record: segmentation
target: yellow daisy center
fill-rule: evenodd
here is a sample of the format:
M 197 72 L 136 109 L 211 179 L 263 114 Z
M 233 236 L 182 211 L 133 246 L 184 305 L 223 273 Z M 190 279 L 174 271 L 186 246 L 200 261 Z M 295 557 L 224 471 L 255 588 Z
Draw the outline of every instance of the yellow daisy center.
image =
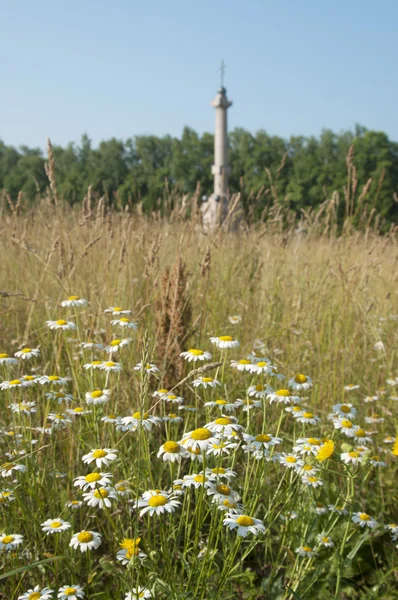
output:
M 8 358 L 9 356 L 9 355 L 5 353 L 1 353 L 0 355 L 0 359 Z
M 95 391 L 91 392 L 91 397 L 94 398 L 98 398 L 102 396 L 103 395 L 103 391 L 101 390 L 93 390 Z
M 31 381 L 37 378 L 35 377 L 37 376 L 30 376 L 26 375 L 22 378 L 27 381 Z
M 14 540 L 14 536 L 10 535 L 7 536 L 6 536 L 2 539 L 2 543 L 5 544 L 9 544 L 13 542 Z
M 260 434 L 255 437 L 255 441 L 260 442 L 268 442 L 272 439 L 271 438 L 269 435 L 265 434 Z
M 351 409 L 349 406 L 345 405 L 341 406 L 340 410 L 344 413 L 350 413 Z
M 367 514 L 365 513 L 361 513 L 360 512 L 359 517 L 362 521 L 369 521 L 371 517 Z
M 255 386 L 255 390 L 258 392 L 262 392 L 264 390 L 264 386 L 261 384 L 259 384 Z
M 93 536 L 90 532 L 86 531 L 83 531 L 78 534 L 77 538 L 80 543 L 87 543 L 93 540 Z
M 114 347 L 119 345 L 121 342 L 120 338 L 115 340 L 111 341 L 110 346 Z
M 251 364 L 249 360 L 245 359 L 242 359 L 238 361 L 238 364 L 244 365 L 248 365 Z
M 217 467 L 212 469 L 212 473 L 220 475 L 221 474 L 223 474 L 227 471 L 223 468 L 221 467 Z
M 95 490 L 93 496 L 98 499 L 107 498 L 109 495 L 108 491 L 104 488 L 100 488 L 100 489 Z
M 63 326 L 67 324 L 67 321 L 63 319 L 60 319 L 56 321 L 56 325 L 61 326 Z
M 168 392 L 168 390 L 166 389 L 160 389 L 156 391 L 158 392 L 156 393 L 163 395 L 163 394 L 167 394 Z
M 329 541 L 329 537 L 325 536 L 327 537 L 322 537 L 322 541 L 325 543 L 328 543 Z
M 312 552 L 312 548 L 308 546 L 303 546 L 302 549 L 303 551 L 308 552 Z
M 195 475 L 193 478 L 195 482 L 202 483 L 203 483 L 207 480 L 206 479 L 204 475 Z
M 68 596 L 73 595 L 77 592 L 76 588 L 70 587 L 69 587 L 65 589 L 63 593 Z
M 227 335 L 228 336 L 221 336 L 217 339 L 219 339 L 219 341 L 225 342 L 229 342 L 233 341 L 233 338 L 232 337 Z
M 9 383 L 10 386 L 16 385 L 20 385 L 21 384 L 21 380 L 17 379 L 15 380 L 11 380 Z
M 84 408 L 82 407 L 76 407 L 72 410 L 76 413 L 79 413 L 84 412 Z
M 222 417 L 218 418 L 213 422 L 217 425 L 221 425 L 226 426 L 230 424 L 232 422 L 230 418 L 226 417 Z
M 286 458 L 286 462 L 291 463 L 292 463 L 292 464 L 297 462 L 297 459 L 293 456 L 287 456 Z
M 267 366 L 267 363 L 265 361 L 261 361 L 257 363 L 258 368 L 259 367 L 263 367 Z
M 99 458 L 103 458 L 108 455 L 106 451 L 101 449 L 96 449 L 98 450 L 93 451 L 92 455 L 95 459 Z
M 298 384 L 302 384 L 307 382 L 307 377 L 303 374 L 300 373 L 295 376 L 294 381 Z
M 231 490 L 229 486 L 224 484 L 220 484 L 216 486 L 216 488 L 217 492 L 223 495 L 229 495 L 231 492 Z
M 79 300 L 80 298 L 79 296 L 73 295 L 68 297 L 68 301 L 72 301 Z
M 34 592 L 30 594 L 29 593 L 28 600 L 39 600 L 40 596 L 41 598 L 41 593 L 39 592 Z
M 309 412 L 305 412 L 304 414 L 303 412 L 303 417 L 306 418 L 312 418 L 314 417 L 313 413 Z
M 178 453 L 180 449 L 180 447 L 178 443 L 174 441 L 167 441 L 163 446 L 165 452 L 170 453 Z
M 309 477 L 308 476 L 308 481 L 312 483 L 317 482 L 318 480 L 318 478 L 313 476 Z
M 94 361 L 90 364 L 93 366 L 96 366 L 102 364 L 102 361 L 98 360 Z
M 254 524 L 254 520 L 252 517 L 244 515 L 242 515 L 238 517 L 236 521 L 240 526 L 248 527 L 253 525 Z
M 206 440 L 212 437 L 212 435 L 211 431 L 205 428 L 199 428 L 191 432 L 191 439 L 196 440 Z
M 130 319 L 125 317 L 121 317 L 123 318 L 120 318 L 120 322 L 126 323 L 130 322 Z
M 115 312 L 121 312 L 123 309 L 120 307 L 114 307 L 113 310 Z
M 113 361 L 109 361 L 105 363 L 106 368 L 107 367 L 111 367 L 115 366 L 115 363 Z
M 201 350 L 199 349 L 189 349 L 188 352 L 193 355 L 196 356 L 201 356 L 205 353 Z
M 223 405 L 227 404 L 227 401 L 224 399 L 218 399 L 214 402 L 219 405 Z
M 290 391 L 286 389 L 281 389 L 276 392 L 276 394 L 277 396 L 288 397 L 291 395 Z
M 320 445 L 320 440 L 315 438 L 309 438 L 308 441 L 309 444 L 314 445 Z
M 25 353 L 30 353 L 31 351 L 31 349 L 27 347 L 27 348 L 22 349 L 22 352 Z
M 304 465 L 303 467 L 303 471 L 312 471 L 313 467 L 310 465 Z
M 165 505 L 167 502 L 167 498 L 163 495 L 159 494 L 153 496 L 149 498 L 148 503 L 149 506 L 153 507 L 157 507 Z
M 138 412 L 135 412 L 132 416 L 134 419 L 141 420 L 141 414 L 138 410 Z M 148 419 L 148 415 L 149 416 L 147 412 L 145 412 L 142 417 L 143 420 Z
M 188 452 L 189 452 L 194 455 L 199 455 L 201 451 L 200 452 L 200 448 L 187 448 Z
M 55 529 L 59 528 L 62 524 L 60 521 L 54 521 L 51 523 L 51 527 Z
M 99 473 L 91 473 L 85 476 L 85 481 L 88 483 L 92 483 L 100 480 L 101 478 L 101 474 Z
M 341 421 L 341 425 L 345 428 L 351 428 L 352 426 L 352 422 L 346 419 L 344 419 Z
M 51 381 L 55 381 L 59 380 L 59 377 L 55 375 L 52 375 L 47 378 Z
M 203 377 L 202 380 L 204 382 L 209 383 L 213 381 L 213 378 L 209 377 Z
M 223 505 L 228 507 L 231 508 L 236 508 L 237 504 L 235 502 L 231 502 L 227 499 L 226 498 L 223 502 Z
M 355 436 L 358 437 L 366 437 L 366 433 L 365 430 L 361 429 L 359 429 L 355 432 Z
M 349 456 L 353 458 L 357 458 L 360 457 L 360 453 L 356 451 L 351 451 L 353 452 L 349 452 Z

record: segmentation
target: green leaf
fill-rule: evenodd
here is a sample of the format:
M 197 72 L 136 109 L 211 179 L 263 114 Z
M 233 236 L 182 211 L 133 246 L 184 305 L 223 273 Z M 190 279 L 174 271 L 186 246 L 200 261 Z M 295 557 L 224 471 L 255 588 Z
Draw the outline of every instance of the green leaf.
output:
M 296 600 L 303 600 L 297 593 L 288 586 L 286 584 L 286 589 L 292 594 L 295 599 Z
M 53 557 L 45 559 L 18 568 L 1 575 L 0 576 L 0 580 L 7 579 L 5 578 L 11 577 L 17 574 L 37 567 L 42 565 L 56 560 L 60 560 L 66 558 L 65 556 L 59 556 L 57 557 Z

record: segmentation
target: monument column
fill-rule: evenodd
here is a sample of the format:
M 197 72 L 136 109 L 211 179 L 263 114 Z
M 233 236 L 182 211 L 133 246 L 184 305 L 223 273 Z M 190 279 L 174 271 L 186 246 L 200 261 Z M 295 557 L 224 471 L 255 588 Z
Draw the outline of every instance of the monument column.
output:
M 219 203 L 219 210 L 220 218 L 225 217 L 228 207 L 228 175 L 229 171 L 228 160 L 228 146 L 227 123 L 227 110 L 233 104 L 227 99 L 226 90 L 222 85 L 219 89 L 215 98 L 211 104 L 216 109 L 215 122 L 214 153 L 214 164 L 212 167 L 212 172 L 214 176 L 214 190 L 213 197 L 215 201 Z

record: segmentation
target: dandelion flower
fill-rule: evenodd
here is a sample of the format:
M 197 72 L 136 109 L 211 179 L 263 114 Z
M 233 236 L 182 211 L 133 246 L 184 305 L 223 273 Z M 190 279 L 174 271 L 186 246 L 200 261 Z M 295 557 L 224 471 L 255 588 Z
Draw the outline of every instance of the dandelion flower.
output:
M 288 387 L 294 391 L 305 391 L 309 390 L 313 387 L 313 383 L 311 378 L 301 373 L 298 373 L 292 378 L 288 381 Z
M 176 500 L 172 495 L 165 493 L 156 493 L 148 497 L 140 499 L 137 503 L 137 507 L 143 509 L 139 512 L 141 517 L 148 512 L 151 517 L 155 514 L 162 514 L 166 512 L 171 513 L 175 511 L 180 505 L 180 501 Z
M 18 600 L 51 600 L 54 590 L 47 588 L 41 588 L 37 584 L 35 587 L 28 590 L 23 595 L 18 596 Z
M 109 485 L 113 476 L 109 473 L 104 473 L 94 472 L 84 476 L 79 476 L 74 479 L 74 486 L 77 486 L 84 491 L 84 490 L 89 489 L 93 489 L 97 487 L 105 487 Z
M 226 518 L 223 520 L 223 524 L 227 526 L 228 529 L 232 530 L 237 529 L 237 535 L 242 537 L 246 537 L 249 532 L 257 536 L 260 533 L 265 532 L 265 527 L 262 521 L 247 515 L 239 515 L 228 513 Z
M 352 516 L 352 521 L 356 524 L 358 524 L 361 528 L 365 528 L 366 527 L 372 529 L 376 528 L 378 524 L 376 520 L 366 513 L 362 512 L 355 512 Z
M 47 536 L 51 534 L 56 533 L 67 530 L 71 527 L 70 523 L 61 519 L 48 519 L 41 524 L 43 532 L 47 533 Z
M 79 600 L 84 598 L 85 594 L 82 587 L 75 584 L 69 585 L 71 586 L 66 585 L 59 588 L 57 597 L 61 600 Z
M 0 535 L 0 550 L 13 550 L 19 545 L 23 542 L 23 536 L 19 534 L 9 534 L 3 533 L 1 534 Z
M 78 533 L 74 534 L 71 540 L 69 545 L 75 549 L 79 548 L 82 553 L 88 550 L 96 549 L 100 546 L 101 542 L 101 534 L 91 531 L 82 530 Z
M 200 361 L 211 360 L 212 356 L 209 352 L 198 349 L 192 348 L 194 349 L 189 349 L 188 351 L 180 353 L 181 358 L 182 357 L 189 362 L 195 362 L 199 360 Z
M 222 349 L 226 349 L 238 347 L 240 345 L 239 341 L 235 340 L 232 336 L 226 335 L 227 336 L 211 337 L 210 338 L 211 343 L 215 345 L 219 348 Z
M 86 306 L 89 304 L 87 300 L 75 295 L 73 295 L 68 297 L 68 299 L 61 302 L 61 306 L 64 307 L 81 307 Z
M 18 364 L 18 360 L 15 358 L 11 357 L 6 353 L 0 353 L 0 365 L 7 365 Z
M 119 325 L 120 327 L 135 330 L 137 329 L 137 324 L 127 317 L 122 317 L 118 319 L 116 319 L 111 321 L 111 325 Z
M 40 354 L 40 350 L 41 349 L 37 348 L 32 349 L 28 347 L 27 347 L 15 353 L 14 357 L 20 358 L 23 360 L 28 360 L 33 357 L 38 357 Z
M 111 461 L 116 460 L 118 451 L 115 449 L 110 449 L 107 448 L 103 449 L 96 449 L 92 450 L 87 454 L 82 457 L 83 462 L 89 464 L 95 460 L 97 468 L 101 468 L 102 464 L 103 465 L 107 466 Z
M 47 324 L 50 329 L 59 330 L 75 330 L 76 326 L 74 322 L 63 320 L 65 319 L 58 319 L 60 320 L 52 321 L 53 320 L 46 321 Z
M 319 450 L 316 456 L 316 459 L 321 462 L 326 460 L 331 457 L 334 451 L 334 442 L 331 440 L 326 440 L 319 449 Z

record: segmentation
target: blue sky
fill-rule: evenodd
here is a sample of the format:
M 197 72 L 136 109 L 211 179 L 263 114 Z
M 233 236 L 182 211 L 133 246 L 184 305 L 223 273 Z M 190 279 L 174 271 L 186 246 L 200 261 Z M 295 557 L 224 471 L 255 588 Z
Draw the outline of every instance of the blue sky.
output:
M 123 139 L 137 134 L 180 135 L 185 124 L 200 132 L 213 130 L 214 115 L 210 103 L 219 84 L 219 66 L 222 58 L 226 63 L 226 86 L 233 105 L 229 112 L 229 127 L 242 127 L 253 132 L 263 128 L 272 135 L 318 135 L 324 127 L 338 132 L 355 127 L 355 123 L 386 132 L 393 139 L 398 140 L 398 0 L 167 0 L 67 0 L 0 0 L 0 138 L 7 144 L 44 147 L 48 135 L 56 145 L 78 140 L 85 131 L 96 143 L 114 136 Z

